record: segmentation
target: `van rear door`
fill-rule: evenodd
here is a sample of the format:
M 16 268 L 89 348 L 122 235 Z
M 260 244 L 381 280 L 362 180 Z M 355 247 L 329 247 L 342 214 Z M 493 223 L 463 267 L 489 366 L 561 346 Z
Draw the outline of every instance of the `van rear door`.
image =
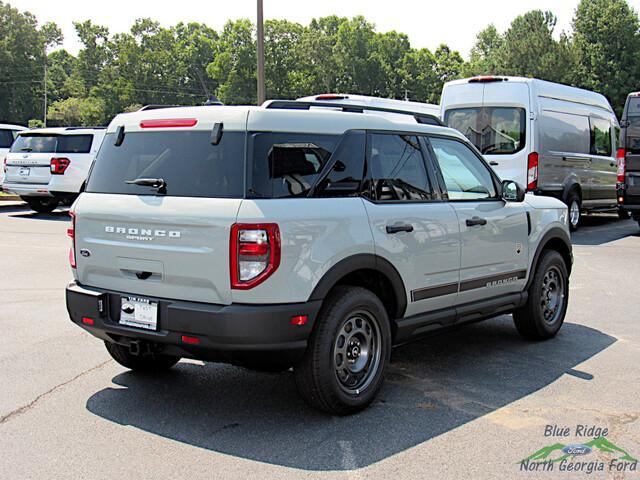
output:
M 640 97 L 629 97 L 625 110 L 623 126 L 623 145 L 625 149 L 626 175 L 625 181 L 626 185 L 626 203 L 636 205 L 640 204 Z
M 229 264 L 230 227 L 235 221 L 244 193 L 245 131 L 230 131 L 225 129 L 218 145 L 212 141 L 212 129 L 196 130 L 192 128 L 155 128 L 147 130 L 135 129 L 126 132 L 121 144 L 117 145 L 117 133 L 112 131 L 106 135 L 87 184 L 86 193 L 80 196 L 75 206 L 76 278 L 80 284 L 147 297 L 177 299 L 220 304 L 231 304 Z M 158 181 L 156 188 L 139 179 L 154 179 Z

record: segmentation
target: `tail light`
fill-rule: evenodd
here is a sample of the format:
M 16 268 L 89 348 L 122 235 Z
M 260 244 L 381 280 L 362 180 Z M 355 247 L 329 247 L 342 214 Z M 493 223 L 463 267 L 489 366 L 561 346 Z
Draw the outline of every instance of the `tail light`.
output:
M 527 190 L 532 191 L 537 189 L 538 176 L 538 172 L 539 156 L 537 152 L 532 152 L 528 155 L 527 170 Z
M 230 242 L 230 266 L 231 288 L 243 290 L 252 288 L 263 282 L 276 271 L 280 263 L 281 245 L 279 228 L 277 224 L 234 224 L 231 229 Z
M 52 158 L 50 162 L 50 168 L 51 174 L 56 175 L 63 175 L 70 164 L 70 160 L 67 158 L 61 157 L 63 158 Z
M 76 217 L 74 213 L 70 211 L 69 214 L 71 218 L 71 226 L 67 230 L 67 234 L 71 239 L 72 242 L 69 253 L 69 262 L 72 269 L 76 269 L 75 245 L 75 231 Z
M 625 181 L 626 166 L 625 149 L 621 148 L 617 150 L 617 183 L 624 183 Z
M 6 156 L 3 160 L 3 170 L 6 175 L 7 172 L 7 158 Z

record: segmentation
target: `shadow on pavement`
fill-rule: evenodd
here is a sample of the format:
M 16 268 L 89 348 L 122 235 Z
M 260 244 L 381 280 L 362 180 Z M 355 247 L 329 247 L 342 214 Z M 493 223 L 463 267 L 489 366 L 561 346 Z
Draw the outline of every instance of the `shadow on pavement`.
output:
M 612 345 L 615 338 L 581 325 L 566 323 L 557 338 L 547 342 L 531 343 L 520 340 L 509 315 L 479 323 L 398 348 L 394 352 L 386 383 L 375 402 L 368 410 L 349 417 L 331 417 L 307 407 L 296 392 L 291 372 L 276 374 L 260 374 L 227 365 L 181 363 L 171 372 L 155 378 L 128 372 L 117 375 L 113 380 L 118 387 L 104 389 L 91 396 L 86 405 L 89 411 L 105 419 L 198 447 L 243 458 L 306 470 L 349 470 L 369 465 L 433 438 L 526 396 L 550 384 L 566 373 L 588 381 L 593 378 L 588 372 L 577 372 L 574 367 Z
M 16 218 L 22 218 L 34 220 L 63 221 L 69 221 L 70 217 L 68 213 L 68 209 L 57 209 L 50 213 L 38 213 L 27 209 L 27 211 L 23 213 L 15 214 L 9 216 Z
M 611 215 L 596 214 L 582 216 L 582 223 L 578 231 L 573 233 L 571 240 L 574 245 L 594 246 L 612 242 L 630 236 L 640 236 L 640 229 L 637 221 L 629 220 L 619 220 L 617 215 Z

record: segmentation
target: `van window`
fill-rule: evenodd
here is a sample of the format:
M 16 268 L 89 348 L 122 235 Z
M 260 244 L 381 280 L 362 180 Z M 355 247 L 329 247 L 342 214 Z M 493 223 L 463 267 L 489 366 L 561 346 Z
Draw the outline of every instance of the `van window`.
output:
M 56 148 L 56 153 L 88 153 L 91 151 L 91 147 L 93 140 L 93 135 L 89 134 L 83 135 L 63 135 L 59 136 Z
M 306 196 L 317 180 L 322 169 L 337 146 L 340 136 L 336 135 L 302 134 L 298 133 L 254 133 L 252 140 L 252 170 L 249 194 L 253 197 L 264 198 L 285 198 Z
M 625 143 L 625 147 L 628 152 L 635 155 L 640 153 L 640 116 L 628 116 L 628 125 L 625 129 L 626 136 Z
M 380 201 L 424 201 L 433 199 L 432 190 L 427 175 L 426 166 L 423 158 L 419 141 L 416 136 L 393 134 L 372 134 L 371 139 L 369 164 L 371 180 L 371 194 L 374 199 Z
M 525 109 L 512 107 L 475 107 L 448 110 L 445 114 L 445 123 L 450 127 L 456 129 L 465 135 L 483 154 L 494 155 L 504 155 L 516 153 L 524 148 L 526 141 L 526 114 Z
M 611 156 L 612 152 L 612 137 L 611 126 L 609 122 L 601 119 L 591 118 L 590 121 L 590 152 L 592 155 L 607 156 Z
M 6 129 L 0 129 L 0 148 L 10 148 L 14 140 L 14 135 L 12 130 Z
M 127 132 L 120 147 L 114 145 L 115 134 L 107 134 L 93 166 L 86 188 L 86 192 L 140 195 L 158 195 L 157 188 L 127 184 L 126 181 L 142 178 L 162 178 L 166 183 L 166 195 L 182 197 L 242 198 L 244 191 L 245 132 L 226 131 L 218 145 L 211 145 L 211 131 L 161 131 L 159 132 Z
M 541 150 L 551 152 L 583 154 L 589 154 L 590 150 L 590 131 L 589 118 L 585 116 L 563 113 L 555 111 L 543 110 L 539 119 L 539 127 L 541 146 Z
M 57 135 L 20 134 L 13 144 L 10 152 L 22 152 L 45 153 L 55 153 L 55 149 L 57 141 Z

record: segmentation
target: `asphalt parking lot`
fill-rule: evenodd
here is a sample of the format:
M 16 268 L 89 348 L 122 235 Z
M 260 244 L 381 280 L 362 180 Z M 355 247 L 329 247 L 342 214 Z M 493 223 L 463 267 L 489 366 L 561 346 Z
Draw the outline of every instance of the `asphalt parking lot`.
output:
M 609 470 L 609 453 L 596 449 L 583 461 L 607 460 L 604 472 L 522 471 L 519 461 L 551 443 L 582 443 L 575 435 L 577 426 L 607 428 L 606 438 L 635 458 L 640 457 L 640 235 L 639 224 L 604 215 L 591 215 L 573 239 L 575 260 L 567 321 L 557 338 L 544 343 L 528 343 L 519 338 L 508 315 L 439 335 L 395 350 L 388 379 L 376 403 L 364 413 L 345 418 L 330 417 L 308 408 L 297 395 L 291 373 L 261 374 L 230 366 L 183 361 L 170 373 L 157 377 L 134 375 L 112 361 L 101 343 L 69 322 L 64 303 L 64 287 L 71 278 L 68 262 L 67 214 L 60 209 L 49 215 L 34 214 L 18 203 L 0 203 L 0 332 L 0 469 L 3 478 L 147 478 L 151 479 L 248 478 L 550 478 L 554 476 L 600 478 L 638 478 L 640 472 Z M 570 436 L 545 435 L 546 426 L 569 427 Z

